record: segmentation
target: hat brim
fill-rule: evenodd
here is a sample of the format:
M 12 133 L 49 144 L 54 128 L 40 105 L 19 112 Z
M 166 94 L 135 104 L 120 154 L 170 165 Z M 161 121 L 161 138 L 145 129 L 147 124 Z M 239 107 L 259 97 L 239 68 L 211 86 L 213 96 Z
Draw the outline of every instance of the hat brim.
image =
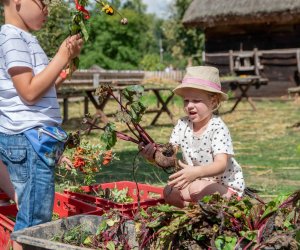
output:
M 228 100 L 228 95 L 221 91 L 219 91 L 213 88 L 211 88 L 207 86 L 202 86 L 198 84 L 195 84 L 190 83 L 186 84 L 182 84 L 177 87 L 173 90 L 174 93 L 180 96 L 182 96 L 184 95 L 183 91 L 190 88 L 195 89 L 203 90 L 206 91 L 215 93 L 220 94 L 221 98 L 221 101 L 225 101 Z

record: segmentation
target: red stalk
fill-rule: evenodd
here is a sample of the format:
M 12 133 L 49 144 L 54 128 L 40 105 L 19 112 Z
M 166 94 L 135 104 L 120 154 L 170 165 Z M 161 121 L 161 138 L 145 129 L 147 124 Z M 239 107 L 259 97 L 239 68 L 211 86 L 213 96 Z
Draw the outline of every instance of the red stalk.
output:
M 121 132 L 117 132 L 116 130 L 116 136 L 120 139 L 126 141 L 130 141 L 137 144 L 141 143 L 137 140 Z
M 114 132 L 116 132 L 116 136 L 120 139 L 126 141 L 130 141 L 137 144 L 141 143 L 137 140 L 129 136 L 124 133 L 116 131 Z M 106 128 L 102 128 L 94 124 L 87 120 L 86 119 L 85 123 L 89 123 L 88 124 L 93 126 L 93 129 L 99 129 L 104 131 L 105 129 Z
M 140 138 L 143 142 L 147 144 L 149 143 L 153 143 L 154 141 L 146 131 L 137 123 L 132 122 L 133 124 L 133 125 L 138 132 L 140 136 Z M 128 110 L 114 94 L 111 88 L 109 86 L 108 92 L 117 102 L 120 106 L 122 110 L 123 110 L 128 114 L 130 115 L 130 112 Z M 129 126 L 128 123 L 127 126 Z

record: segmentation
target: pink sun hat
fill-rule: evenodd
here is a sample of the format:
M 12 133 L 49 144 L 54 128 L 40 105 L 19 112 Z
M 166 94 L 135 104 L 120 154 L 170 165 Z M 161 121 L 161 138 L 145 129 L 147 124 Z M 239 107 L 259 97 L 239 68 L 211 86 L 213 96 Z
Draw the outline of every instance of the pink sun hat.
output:
M 219 71 L 217 68 L 209 66 L 194 66 L 192 67 L 188 67 L 185 75 L 182 81 L 182 83 L 173 90 L 174 93 L 181 96 L 183 95 L 182 90 L 188 88 L 197 89 L 220 94 L 222 102 L 223 101 L 228 99 L 228 97 L 226 93 L 222 92 L 221 87 L 221 85 L 219 75 Z

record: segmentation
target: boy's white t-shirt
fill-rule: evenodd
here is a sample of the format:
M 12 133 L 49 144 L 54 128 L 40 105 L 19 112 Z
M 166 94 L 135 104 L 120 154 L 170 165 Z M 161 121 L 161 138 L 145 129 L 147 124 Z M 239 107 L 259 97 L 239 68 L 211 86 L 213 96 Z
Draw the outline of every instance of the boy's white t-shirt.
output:
M 61 124 L 62 120 L 55 87 L 54 84 L 37 103 L 30 105 L 26 104 L 19 96 L 8 73 L 8 70 L 13 67 L 26 67 L 32 69 L 34 76 L 40 72 L 48 65 L 49 61 L 45 53 L 38 43 L 37 39 L 33 35 L 18 28 L 12 25 L 6 24 L 1 27 L 0 36 L 0 132 L 8 134 L 17 134 L 34 127 L 45 126 L 55 126 Z
M 213 162 L 214 158 L 217 154 L 224 153 L 230 155 L 228 162 L 228 165 L 224 173 L 218 176 L 205 178 L 206 179 L 216 182 L 229 187 L 235 190 L 240 196 L 244 193 L 245 186 L 242 169 L 233 157 L 234 153 L 230 133 L 226 125 L 219 116 L 213 116 L 210 120 L 206 130 L 199 136 L 194 135 L 193 130 L 193 123 L 186 117 L 180 119 L 174 128 L 169 142 L 180 146 L 184 159 L 188 165 L 205 167 L 207 165 Z

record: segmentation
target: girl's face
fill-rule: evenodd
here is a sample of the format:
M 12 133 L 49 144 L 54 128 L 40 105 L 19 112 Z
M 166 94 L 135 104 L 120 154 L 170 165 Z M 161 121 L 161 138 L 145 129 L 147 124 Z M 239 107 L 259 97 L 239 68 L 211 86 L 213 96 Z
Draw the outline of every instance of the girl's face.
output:
M 45 23 L 47 19 L 48 14 L 48 10 L 47 5 L 43 4 L 43 0 L 16 0 L 20 3 L 16 5 L 16 6 L 18 14 L 21 20 L 20 19 L 21 28 L 27 31 L 35 31 L 40 30 Z
M 184 103 L 184 107 L 185 111 L 193 123 L 198 123 L 202 122 L 207 119 L 211 119 L 210 118 L 217 103 L 217 99 L 216 95 L 213 95 L 208 92 L 201 90 L 188 88 L 182 90 L 182 95 Z

